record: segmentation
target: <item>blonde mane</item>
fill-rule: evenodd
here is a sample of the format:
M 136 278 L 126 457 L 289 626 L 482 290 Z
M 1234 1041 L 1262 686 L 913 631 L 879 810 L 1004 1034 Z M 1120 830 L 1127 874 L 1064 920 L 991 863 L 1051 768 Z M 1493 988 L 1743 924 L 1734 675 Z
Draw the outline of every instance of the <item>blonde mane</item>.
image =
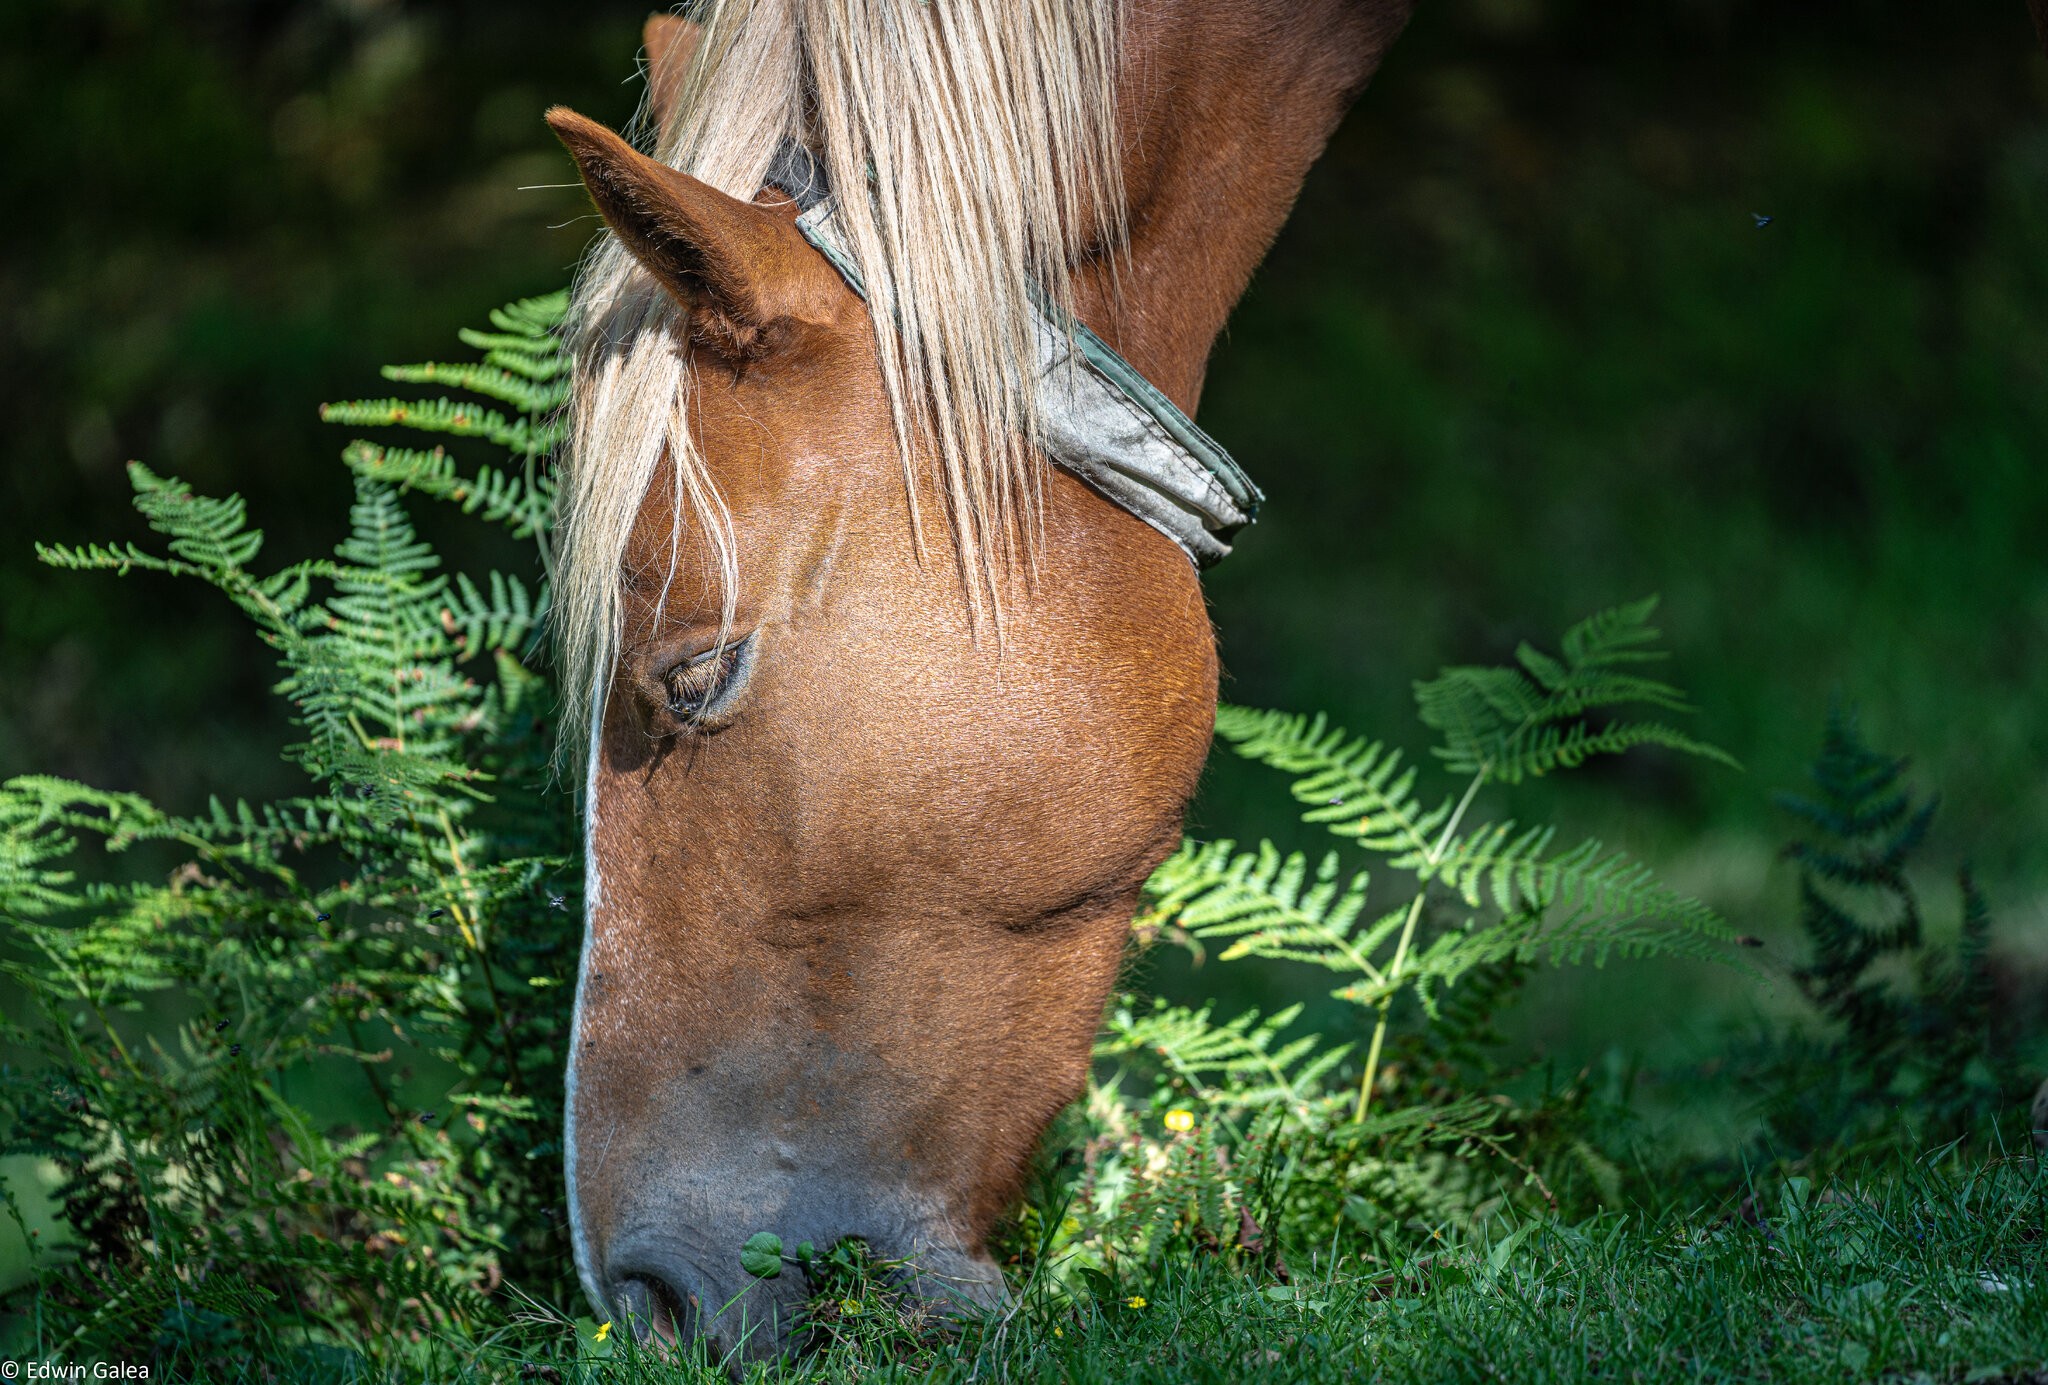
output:
M 1120 0 L 709 0 L 695 13 L 703 31 L 665 128 L 649 132 L 655 156 L 737 198 L 753 197 L 781 140 L 800 141 L 821 160 L 839 203 L 837 220 L 864 283 L 917 534 L 923 534 L 917 503 L 920 457 L 935 469 L 950 535 L 976 617 L 996 606 L 997 577 L 1032 548 L 1043 465 L 1034 381 L 1033 294 L 1041 288 L 1057 320 L 1068 319 L 1070 259 L 1088 241 L 1117 243 L 1123 209 L 1113 107 Z M 665 456 L 676 494 L 668 578 L 685 524 L 698 524 L 709 540 L 728 624 L 738 581 L 728 514 L 689 426 L 690 373 L 678 305 L 609 233 L 589 257 L 573 295 L 571 328 L 576 357 L 570 449 L 559 490 L 553 604 L 565 694 L 565 745 L 601 714 L 620 637 L 622 561 L 636 519 Z

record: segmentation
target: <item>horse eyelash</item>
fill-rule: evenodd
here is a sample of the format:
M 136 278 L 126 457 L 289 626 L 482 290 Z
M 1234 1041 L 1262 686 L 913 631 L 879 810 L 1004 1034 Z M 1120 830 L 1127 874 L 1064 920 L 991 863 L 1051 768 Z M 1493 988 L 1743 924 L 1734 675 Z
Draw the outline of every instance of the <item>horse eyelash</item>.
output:
M 668 709 L 686 722 L 695 720 L 729 680 L 737 663 L 738 650 L 734 645 L 725 644 L 713 653 L 677 665 L 671 669 L 664 680 L 669 694 Z

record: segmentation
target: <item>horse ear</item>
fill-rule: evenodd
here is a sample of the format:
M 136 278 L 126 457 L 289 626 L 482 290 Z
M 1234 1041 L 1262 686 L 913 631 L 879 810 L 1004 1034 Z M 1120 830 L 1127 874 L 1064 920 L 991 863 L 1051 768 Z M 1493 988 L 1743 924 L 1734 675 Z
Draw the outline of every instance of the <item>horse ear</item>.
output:
M 682 81 L 702 33 L 698 23 L 672 14 L 658 14 L 648 17 L 643 30 L 643 45 L 647 60 L 649 112 L 656 131 L 666 130 L 681 93 Z
M 642 154 L 611 130 L 564 107 L 549 110 L 546 120 L 573 157 L 597 210 L 635 258 L 691 313 L 691 336 L 707 347 L 734 358 L 757 355 L 769 345 L 763 329 L 792 320 L 823 325 L 837 320 L 845 285 L 795 228 L 792 216 L 733 197 Z

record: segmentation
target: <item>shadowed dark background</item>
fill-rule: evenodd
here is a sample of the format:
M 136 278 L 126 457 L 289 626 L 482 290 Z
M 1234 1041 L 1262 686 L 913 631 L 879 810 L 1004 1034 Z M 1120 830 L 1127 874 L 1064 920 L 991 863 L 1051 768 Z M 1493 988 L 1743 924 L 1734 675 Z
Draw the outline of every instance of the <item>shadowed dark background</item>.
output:
M 1446 662 L 1499 658 L 1597 608 L 1656 591 L 1697 732 L 1738 756 L 1743 774 L 1642 756 L 1520 792 L 1519 803 L 1635 848 L 1779 948 L 1794 934 L 1771 789 L 1796 784 L 1832 696 L 1856 703 L 1876 744 L 1916 755 L 1916 778 L 1945 796 L 1930 863 L 1975 862 L 2019 972 L 2048 945 L 2048 570 L 2048 73 L 2022 4 L 1762 0 L 1428 0 L 1338 137 L 1217 352 L 1200 416 L 1271 493 L 1264 519 L 1209 582 L 1234 700 L 1313 709 L 1420 750 L 1408 685 Z M 268 655 L 206 591 L 160 579 L 55 574 L 34 562 L 31 541 L 140 538 L 120 469 L 127 458 L 248 499 L 278 562 L 325 548 L 341 535 L 349 486 L 319 400 L 384 393 L 376 365 L 449 352 L 454 331 L 505 299 L 561 286 L 595 225 L 539 113 L 559 101 L 616 124 L 631 112 L 642 1 L 579 6 L 339 0 L 29 0 L 0 12 L 0 110 L 11 133 L 0 236 L 0 366 L 8 501 L 0 510 L 0 773 L 55 772 L 189 806 L 284 788 Z M 1574 980 L 1533 1008 L 1539 1038 L 1580 1053 L 1756 1003 L 1746 980 L 1665 973 Z M 1220 764 L 1194 814 L 1198 833 L 1288 833 L 1292 809 L 1251 770 Z M 471 525 L 418 507 L 454 562 L 521 561 Z

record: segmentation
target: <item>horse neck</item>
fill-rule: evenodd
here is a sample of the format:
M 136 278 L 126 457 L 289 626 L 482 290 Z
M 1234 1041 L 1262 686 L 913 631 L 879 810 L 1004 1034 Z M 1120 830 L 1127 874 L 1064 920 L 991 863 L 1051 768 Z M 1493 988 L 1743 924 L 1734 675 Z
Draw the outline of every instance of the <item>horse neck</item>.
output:
M 1300 0 L 1275 6 L 1247 5 L 1240 0 L 1170 0 L 1128 8 L 1118 106 L 1130 235 L 1124 255 L 1103 257 L 1076 274 L 1075 295 L 1079 315 L 1180 407 L 1194 413 L 1213 342 L 1298 197 L 1307 170 L 1407 19 L 1413 0 Z

